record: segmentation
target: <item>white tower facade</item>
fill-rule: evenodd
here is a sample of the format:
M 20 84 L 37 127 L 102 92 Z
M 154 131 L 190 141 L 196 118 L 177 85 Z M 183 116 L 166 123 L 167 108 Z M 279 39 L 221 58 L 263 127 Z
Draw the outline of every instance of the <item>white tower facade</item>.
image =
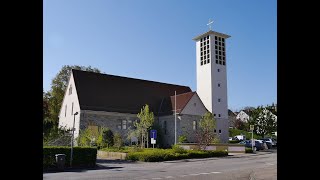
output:
M 217 122 L 215 132 L 220 136 L 220 141 L 225 143 L 228 142 L 229 131 L 228 114 L 227 81 L 227 73 L 226 69 L 227 65 L 226 60 L 226 39 L 231 36 L 224 34 L 209 30 L 209 31 L 192 39 L 196 41 L 196 63 L 197 85 L 197 93 L 207 109 L 213 114 Z

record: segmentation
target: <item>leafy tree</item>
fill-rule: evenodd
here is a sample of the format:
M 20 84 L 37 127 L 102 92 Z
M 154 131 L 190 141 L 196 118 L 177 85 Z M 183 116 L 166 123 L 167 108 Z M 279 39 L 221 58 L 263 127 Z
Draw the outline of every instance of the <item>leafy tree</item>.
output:
M 59 113 L 65 92 L 69 78 L 71 73 L 71 69 L 74 69 L 94 72 L 101 73 L 99 72 L 101 71 L 96 68 L 92 68 L 91 66 L 87 66 L 89 67 L 73 65 L 75 66 L 64 65 L 62 68 L 55 77 L 52 81 L 50 91 L 46 92 L 43 91 L 43 127 L 44 139 L 52 139 L 58 136 L 60 132 L 58 126 L 58 119 Z
M 179 135 L 178 141 L 179 143 L 183 143 L 187 142 L 187 137 L 185 135 L 181 135 L 180 137 Z
M 245 124 L 246 123 L 240 120 L 241 119 L 236 119 L 234 125 L 235 128 L 237 129 L 244 130 L 246 126 Z
M 78 142 L 79 146 L 90 146 L 94 144 L 97 144 L 97 141 L 99 137 L 99 132 L 94 130 L 91 128 L 87 128 L 83 130 L 80 130 L 80 133 L 78 138 Z
M 277 130 L 277 117 L 268 110 L 265 108 L 261 106 L 261 107 L 256 108 L 253 112 L 249 120 L 249 124 L 252 125 L 254 125 L 254 132 L 258 135 L 262 136 L 263 137 L 268 134 L 270 134 L 275 131 Z
M 213 140 L 215 136 L 214 131 L 215 125 L 216 127 L 216 122 L 212 115 L 212 113 L 208 112 L 201 118 L 201 119 L 199 123 L 199 127 L 196 132 L 197 144 L 198 142 L 199 149 L 203 149 L 204 150 Z
M 121 135 L 119 133 L 115 133 L 114 138 L 114 146 L 119 149 L 123 146 L 123 141 Z
M 73 66 L 68 65 L 64 65 L 60 71 L 58 73 L 53 79 L 51 83 L 51 88 L 50 92 L 51 96 L 49 106 L 50 115 L 53 122 L 57 125 L 58 123 L 58 118 L 63 99 L 68 83 L 68 82 L 71 72 L 72 69 L 87 71 L 100 73 L 100 70 L 96 68 L 92 68 L 91 66 L 86 67 L 84 66 L 73 65 Z
M 97 145 L 101 148 L 107 147 L 108 148 L 112 146 L 113 146 L 114 142 L 114 136 L 112 131 L 108 128 L 101 128 L 99 136 L 97 140 Z
M 135 122 L 134 125 L 137 129 L 136 129 L 141 135 L 141 147 L 144 148 L 145 142 L 147 137 L 147 133 L 151 126 L 153 125 L 154 121 L 154 116 L 153 112 L 149 112 L 149 106 L 146 104 L 141 110 L 141 112 L 137 114 L 137 116 L 140 120 L 139 122 Z

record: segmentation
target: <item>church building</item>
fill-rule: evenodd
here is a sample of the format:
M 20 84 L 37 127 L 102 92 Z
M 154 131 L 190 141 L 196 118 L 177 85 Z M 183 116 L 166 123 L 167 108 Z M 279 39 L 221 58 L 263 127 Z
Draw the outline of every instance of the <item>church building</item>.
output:
M 161 129 L 164 147 L 169 147 L 175 143 L 175 112 L 176 114 L 177 131 L 176 138 L 184 134 L 187 138 L 187 142 L 196 142 L 195 134 L 201 117 L 208 111 L 212 113 L 217 122 L 216 127 L 213 131 L 218 135 L 222 143 L 228 142 L 229 133 L 227 93 L 227 86 L 226 39 L 231 36 L 210 30 L 192 39 L 196 42 L 196 61 L 197 91 L 192 91 L 189 87 L 185 86 L 152 81 L 112 75 L 76 70 L 72 70 L 62 104 L 59 116 L 59 126 L 70 129 L 75 125 L 74 138 L 78 137 L 81 129 L 82 130 L 88 127 L 99 129 L 99 127 L 109 127 L 114 133 L 119 132 L 125 140 L 130 129 L 134 128 L 133 123 L 138 120 L 137 115 L 145 104 L 148 104 L 150 109 L 155 115 L 155 121 Z

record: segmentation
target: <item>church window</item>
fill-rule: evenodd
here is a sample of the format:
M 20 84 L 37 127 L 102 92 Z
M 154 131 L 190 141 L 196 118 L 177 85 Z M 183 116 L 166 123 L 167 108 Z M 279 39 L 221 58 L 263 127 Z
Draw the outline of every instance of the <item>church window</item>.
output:
M 73 115 L 73 107 L 74 103 L 72 101 L 72 104 L 71 115 Z
M 221 129 L 219 129 L 219 133 L 221 133 Z
M 218 102 L 221 102 L 221 99 L 219 97 Z
M 220 87 L 220 83 L 218 83 L 218 87 Z
M 122 120 L 122 129 L 127 129 L 127 120 Z
M 193 124 L 193 130 L 196 130 L 197 126 L 197 123 L 194 119 Z
M 65 105 L 65 116 L 66 118 L 67 110 L 67 105 Z
M 218 117 L 221 117 L 221 114 L 219 114 Z
M 69 95 L 73 94 L 72 93 L 72 85 L 70 85 L 69 90 Z
M 220 69 L 217 69 L 218 72 L 220 72 Z
M 218 64 L 218 60 L 216 60 L 216 64 Z M 219 72 L 219 71 L 218 70 L 218 72 Z
M 216 133 L 216 129 L 214 129 L 214 133 Z

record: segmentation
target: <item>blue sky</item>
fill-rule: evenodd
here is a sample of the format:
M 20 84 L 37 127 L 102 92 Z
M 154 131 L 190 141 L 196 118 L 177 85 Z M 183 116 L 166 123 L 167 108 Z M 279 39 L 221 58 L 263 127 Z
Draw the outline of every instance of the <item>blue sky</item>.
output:
M 207 31 L 209 18 L 213 19 L 213 30 L 230 35 L 226 42 L 228 93 L 228 107 L 234 110 L 247 106 L 254 106 L 270 104 L 277 101 L 277 12 L 276 0 L 261 1 L 253 0 L 231 0 L 225 1 L 205 0 L 79 0 L 44 0 L 44 4 L 43 69 L 43 84 L 45 92 L 50 89 L 52 79 L 59 71 L 63 65 L 79 65 L 96 67 L 105 73 L 110 74 L 169 83 L 189 86 L 194 92 L 196 88 L 196 58 L 195 43 L 192 38 Z

